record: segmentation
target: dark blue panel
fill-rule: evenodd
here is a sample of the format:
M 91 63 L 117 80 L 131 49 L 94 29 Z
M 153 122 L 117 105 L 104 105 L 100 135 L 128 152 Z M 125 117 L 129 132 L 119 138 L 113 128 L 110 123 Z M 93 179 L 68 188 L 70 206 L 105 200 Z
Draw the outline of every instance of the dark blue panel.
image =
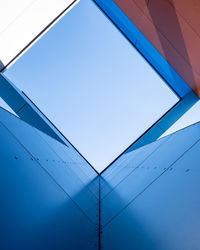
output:
M 0 74 L 0 95 L 5 102 L 16 112 L 22 108 L 26 103 L 26 102 L 18 93 L 18 89 L 7 79 Z
M 17 249 L 75 249 L 96 249 L 97 238 L 98 200 L 94 192 L 87 186 L 96 178 L 86 175 L 85 179 L 76 175 L 70 163 L 79 164 L 76 161 L 66 157 L 65 161 L 54 151 L 55 145 L 51 143 L 53 139 L 45 135 L 41 136 L 41 132 L 3 110 L 0 110 L 0 138 L 1 142 L 0 149 L 0 195 L 1 199 L 0 214 L 1 227 L 0 228 L 0 249 L 6 250 Z M 59 147 L 57 143 L 57 151 Z

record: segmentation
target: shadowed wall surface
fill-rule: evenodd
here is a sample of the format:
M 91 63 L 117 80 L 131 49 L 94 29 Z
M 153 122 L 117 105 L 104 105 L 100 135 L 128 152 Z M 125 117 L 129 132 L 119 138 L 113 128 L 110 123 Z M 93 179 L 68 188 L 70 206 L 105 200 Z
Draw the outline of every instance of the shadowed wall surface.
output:
M 47 249 L 68 249 L 72 250 L 83 249 L 95 249 L 98 242 L 97 234 L 98 208 L 98 182 L 95 181 L 97 174 L 87 170 L 88 164 L 84 165 L 72 150 L 14 116 L 0 108 L 0 196 L 1 200 L 0 215 L 0 249 L 8 250 Z

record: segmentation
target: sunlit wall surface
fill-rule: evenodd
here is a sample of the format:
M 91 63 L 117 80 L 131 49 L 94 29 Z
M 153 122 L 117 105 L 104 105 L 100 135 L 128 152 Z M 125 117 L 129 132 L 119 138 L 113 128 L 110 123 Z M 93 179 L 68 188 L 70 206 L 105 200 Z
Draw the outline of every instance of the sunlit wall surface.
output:
M 118 164 L 110 167 L 101 175 L 102 180 L 101 185 L 101 212 L 102 249 L 107 250 L 113 249 L 116 250 L 129 249 L 146 250 L 188 250 L 199 249 L 200 219 L 200 215 L 199 211 L 200 207 L 199 184 L 200 176 L 199 165 L 200 143 L 200 122 L 145 146 L 124 155 Z
M 180 100 L 166 84 L 104 15 L 91 0 L 82 0 L 67 14 L 10 68 L 6 71 L 5 75 L 27 94 L 30 98 L 54 124 L 86 158 L 99 172 L 103 169 L 175 104 Z

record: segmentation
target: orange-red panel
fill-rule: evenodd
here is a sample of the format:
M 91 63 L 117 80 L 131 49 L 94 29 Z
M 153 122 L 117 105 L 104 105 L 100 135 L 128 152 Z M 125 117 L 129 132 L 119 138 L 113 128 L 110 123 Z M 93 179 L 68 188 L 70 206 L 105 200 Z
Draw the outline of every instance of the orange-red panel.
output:
M 150 0 L 146 14 L 151 21 L 161 33 L 165 36 L 178 52 L 178 53 L 182 55 L 185 60 L 192 66 L 193 70 L 200 74 L 200 67 L 199 63 L 200 53 L 200 38 L 197 33 L 193 31 L 186 21 L 177 13 L 175 8 L 168 1 L 164 0 Z
M 177 11 L 186 21 L 199 36 L 200 34 L 200 19 L 199 15 L 200 11 L 200 1 L 198 0 L 169 0 L 170 3 L 175 7 Z
M 123 8 L 122 9 L 125 14 L 132 20 L 134 20 L 134 23 L 137 27 L 140 24 L 142 17 L 144 14 L 144 9 L 141 9 L 134 1 L 130 0 L 124 0 L 123 4 Z M 119 5 L 121 4 L 121 0 L 115 0 L 115 3 Z
M 197 74 L 193 72 L 193 70 L 188 62 L 183 57 L 174 47 L 169 41 L 153 24 L 148 18 L 144 16 L 142 23 L 141 25 L 140 23 L 140 28 L 143 32 L 147 38 L 152 44 L 166 59 L 171 66 L 175 69 L 177 73 L 181 75 L 185 81 L 190 83 L 190 87 L 194 90 L 197 91 L 198 87 L 197 82 L 197 78 L 198 80 Z
M 165 58 L 168 62 L 182 77 L 195 92 L 200 96 L 200 65 L 199 61 L 200 57 L 200 15 L 198 14 L 200 10 L 200 1 L 198 0 L 145 0 L 114 0 L 118 5 L 130 19 L 141 31 L 153 45 Z M 136 11 L 144 13 L 140 19 L 136 13 Z

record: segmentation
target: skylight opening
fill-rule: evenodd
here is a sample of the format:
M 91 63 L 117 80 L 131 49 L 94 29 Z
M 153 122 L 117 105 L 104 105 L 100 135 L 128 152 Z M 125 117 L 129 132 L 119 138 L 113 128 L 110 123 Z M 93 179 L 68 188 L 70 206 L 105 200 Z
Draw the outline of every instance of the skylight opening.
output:
M 130 43 L 126 39 L 98 8 L 91 0 L 82 0 L 57 23 L 13 65 L 5 72 L 6 76 L 28 96 L 51 121 L 94 167 L 99 173 L 163 115 L 180 100 L 177 96 Z

